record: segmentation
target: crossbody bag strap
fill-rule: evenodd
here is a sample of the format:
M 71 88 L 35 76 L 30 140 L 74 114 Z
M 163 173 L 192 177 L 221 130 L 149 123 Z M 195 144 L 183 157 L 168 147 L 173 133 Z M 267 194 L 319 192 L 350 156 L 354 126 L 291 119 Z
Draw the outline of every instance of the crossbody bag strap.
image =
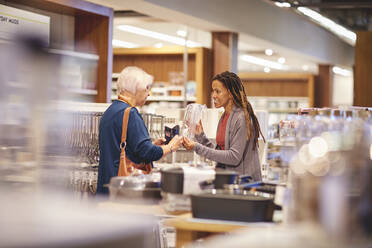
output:
M 128 169 L 126 163 L 126 158 L 125 149 L 126 145 L 127 129 L 130 111 L 132 107 L 128 107 L 124 112 L 123 119 L 122 130 L 122 134 L 120 146 L 121 151 L 120 155 L 120 159 L 118 172 L 118 176 L 128 176 L 129 174 Z
M 127 107 L 125 111 L 123 117 L 122 134 L 121 140 L 121 144 L 124 145 L 124 149 L 126 144 L 127 130 L 129 117 L 130 111 L 133 108 L 131 107 Z

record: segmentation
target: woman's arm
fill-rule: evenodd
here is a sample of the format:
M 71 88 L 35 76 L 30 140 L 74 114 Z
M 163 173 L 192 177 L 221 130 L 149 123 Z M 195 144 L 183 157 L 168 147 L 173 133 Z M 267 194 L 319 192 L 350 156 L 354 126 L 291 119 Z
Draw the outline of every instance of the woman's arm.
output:
M 216 162 L 234 166 L 237 166 L 241 162 L 246 145 L 248 141 L 246 140 L 247 128 L 244 116 L 239 116 L 237 123 L 235 123 L 232 136 L 232 139 L 230 143 L 230 148 L 227 150 L 216 150 L 202 145 L 197 143 L 195 144 L 194 149 L 197 154 Z
M 195 135 L 195 137 L 198 143 L 199 143 L 205 146 L 210 148 L 214 148 L 215 146 L 215 144 L 214 144 L 209 140 L 204 132 L 200 133 L 199 135 Z

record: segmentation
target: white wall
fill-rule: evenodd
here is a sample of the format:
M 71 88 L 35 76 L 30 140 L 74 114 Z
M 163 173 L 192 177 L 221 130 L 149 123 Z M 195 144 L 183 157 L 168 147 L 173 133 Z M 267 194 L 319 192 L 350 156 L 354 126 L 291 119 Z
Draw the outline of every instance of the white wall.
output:
M 353 79 L 353 75 L 347 77 L 336 74 L 333 74 L 333 79 L 332 102 L 332 106 L 347 105 L 352 105 L 353 103 L 353 86 L 354 82 Z

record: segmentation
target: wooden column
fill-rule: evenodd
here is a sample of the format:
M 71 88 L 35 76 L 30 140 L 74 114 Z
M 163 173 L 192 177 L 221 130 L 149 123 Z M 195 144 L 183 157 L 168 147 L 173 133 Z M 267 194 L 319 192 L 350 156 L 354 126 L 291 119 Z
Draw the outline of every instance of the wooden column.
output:
M 314 107 L 330 107 L 332 103 L 332 87 L 333 83 L 332 66 L 330 65 L 319 65 L 318 68 L 318 76 L 316 77 L 314 91 Z
M 355 47 L 355 57 L 354 80 L 354 98 L 353 105 L 357 106 L 361 106 L 372 107 L 372 95 L 371 97 L 372 89 L 372 33 L 370 30 L 369 32 L 365 31 L 366 32 L 357 32 L 357 39 Z
M 227 32 L 212 32 L 212 41 L 213 63 L 213 74 L 215 75 L 222 72 L 227 71 L 231 71 L 237 73 L 237 57 L 238 51 L 237 47 L 238 35 L 237 33 Z

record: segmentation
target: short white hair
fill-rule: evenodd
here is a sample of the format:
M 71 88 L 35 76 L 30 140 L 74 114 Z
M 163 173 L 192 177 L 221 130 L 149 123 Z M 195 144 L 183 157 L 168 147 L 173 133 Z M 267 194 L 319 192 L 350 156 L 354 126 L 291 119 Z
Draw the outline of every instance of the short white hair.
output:
M 120 93 L 125 90 L 134 94 L 136 93 L 137 89 L 145 89 L 153 84 L 153 76 L 150 75 L 141 69 L 137 67 L 133 66 L 128 66 L 123 69 L 120 74 L 117 85 L 118 87 L 118 92 Z

